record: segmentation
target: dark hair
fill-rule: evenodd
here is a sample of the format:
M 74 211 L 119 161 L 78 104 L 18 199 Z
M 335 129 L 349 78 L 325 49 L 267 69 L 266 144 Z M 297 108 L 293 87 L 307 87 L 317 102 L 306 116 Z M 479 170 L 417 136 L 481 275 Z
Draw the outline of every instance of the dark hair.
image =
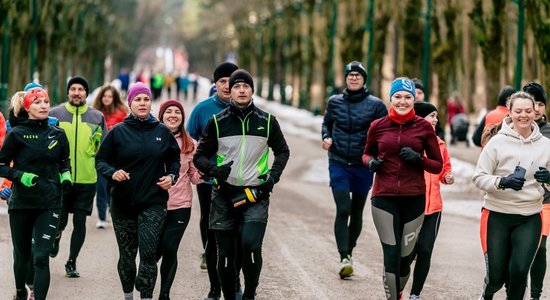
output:
M 120 94 L 116 88 L 110 85 L 106 85 L 101 88 L 93 104 L 93 108 L 97 109 L 106 115 L 109 115 L 116 111 L 116 110 L 121 108 L 128 112 L 128 108 L 121 99 Z M 112 105 L 109 106 L 105 106 L 102 101 L 103 96 L 109 89 L 112 93 L 113 99 Z

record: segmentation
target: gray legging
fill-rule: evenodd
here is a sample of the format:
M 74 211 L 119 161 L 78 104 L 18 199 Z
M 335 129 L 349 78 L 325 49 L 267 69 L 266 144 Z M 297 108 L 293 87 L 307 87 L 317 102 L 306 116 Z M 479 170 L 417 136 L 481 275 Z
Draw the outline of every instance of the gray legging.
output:
M 135 282 L 136 289 L 141 292 L 141 298 L 152 298 L 157 275 L 157 269 L 156 252 L 166 217 L 166 203 L 162 204 L 152 204 L 125 214 L 113 213 L 112 217 L 113 225 L 119 250 L 118 272 L 124 292 L 129 293 L 133 291 Z M 140 258 L 139 271 L 136 270 L 135 260 L 139 248 Z

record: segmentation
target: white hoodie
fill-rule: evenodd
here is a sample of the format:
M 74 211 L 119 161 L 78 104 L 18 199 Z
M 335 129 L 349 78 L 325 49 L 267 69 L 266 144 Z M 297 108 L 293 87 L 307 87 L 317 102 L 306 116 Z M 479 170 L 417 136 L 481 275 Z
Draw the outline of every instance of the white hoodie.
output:
M 533 122 L 531 135 L 525 139 L 512 129 L 513 124 L 510 117 L 506 117 L 498 134 L 491 138 L 481 152 L 473 178 L 474 184 L 480 189 L 486 192 L 484 199 L 483 207 L 492 211 L 509 214 L 532 215 L 538 213 L 542 210 L 542 202 L 544 191 L 541 184 L 535 180 L 534 174 L 541 166 L 550 169 L 550 139 L 542 136 L 537 125 Z M 519 192 L 512 189 L 501 190 L 497 188 L 501 178 L 513 173 L 517 164 L 526 169 L 525 182 L 523 187 Z

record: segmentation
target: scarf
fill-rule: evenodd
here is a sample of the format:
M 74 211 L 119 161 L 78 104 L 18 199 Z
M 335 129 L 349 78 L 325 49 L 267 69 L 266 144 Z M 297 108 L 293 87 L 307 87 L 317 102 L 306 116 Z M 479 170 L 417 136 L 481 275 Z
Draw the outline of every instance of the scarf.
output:
M 398 114 L 393 108 L 394 107 L 390 107 L 388 117 L 393 121 L 401 125 L 415 118 L 415 113 L 414 109 L 412 109 L 407 113 L 403 115 L 402 114 Z

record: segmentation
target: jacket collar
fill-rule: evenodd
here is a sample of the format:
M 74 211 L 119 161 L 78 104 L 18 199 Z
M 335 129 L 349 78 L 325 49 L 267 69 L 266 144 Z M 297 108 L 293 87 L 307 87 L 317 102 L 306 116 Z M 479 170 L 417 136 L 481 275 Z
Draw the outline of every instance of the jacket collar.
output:
M 86 103 L 80 106 L 76 106 L 71 104 L 70 102 L 66 102 L 65 106 L 68 111 L 73 114 L 77 113 L 77 111 L 79 115 L 84 114 L 88 109 L 88 104 Z

